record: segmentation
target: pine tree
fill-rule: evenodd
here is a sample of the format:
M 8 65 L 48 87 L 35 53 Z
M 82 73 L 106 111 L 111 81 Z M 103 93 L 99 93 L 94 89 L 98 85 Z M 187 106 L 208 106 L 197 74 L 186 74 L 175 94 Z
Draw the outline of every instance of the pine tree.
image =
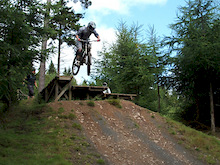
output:
M 23 79 L 24 79 L 27 73 L 31 71 L 32 66 L 32 62 L 39 58 L 39 53 L 37 48 L 39 45 L 39 40 L 41 37 L 42 28 L 39 26 L 43 24 L 42 23 L 41 18 L 42 18 L 41 9 L 41 5 L 36 2 L 35 0 L 31 1 L 24 1 L 22 0 L 18 1 L 6 0 L 2 0 L 0 3 L 0 67 L 0 99 L 4 101 L 9 105 L 16 100 L 16 90 L 22 86 Z
M 176 87 L 179 93 L 185 96 L 191 109 L 191 110 L 196 109 L 196 113 L 195 118 L 190 118 L 188 115 L 188 119 L 204 122 L 210 114 L 209 109 L 210 111 L 210 104 L 212 108 L 211 112 L 212 120 L 211 128 L 213 132 L 215 131 L 214 118 L 213 113 L 214 109 L 213 102 L 213 92 L 217 92 L 220 83 L 219 80 L 220 67 L 219 66 L 220 61 L 219 46 L 220 41 L 219 36 L 220 30 L 218 17 L 214 12 L 213 2 L 210 0 L 196 0 L 194 1 L 190 0 L 185 7 L 180 7 L 180 14 L 176 23 L 171 25 L 171 27 L 176 33 L 174 37 L 171 37 L 171 45 L 173 46 L 173 50 L 178 50 L 178 54 L 174 59 L 175 68 L 173 70 Z
M 46 73 L 50 74 L 54 74 L 55 73 L 56 75 L 56 69 L 51 59 L 51 62 L 49 66 L 48 72 Z

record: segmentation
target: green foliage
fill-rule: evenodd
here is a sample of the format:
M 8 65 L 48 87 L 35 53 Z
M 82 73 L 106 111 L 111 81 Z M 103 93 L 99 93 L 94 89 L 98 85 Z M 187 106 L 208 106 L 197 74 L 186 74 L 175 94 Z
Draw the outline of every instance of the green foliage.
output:
M 105 164 L 105 161 L 103 159 L 99 159 L 98 158 L 97 163 L 101 165 Z
M 147 42 L 145 43 L 141 33 L 142 31 L 142 26 L 137 25 L 133 25 L 129 28 L 123 21 L 118 26 L 116 34 L 117 38 L 115 43 L 108 48 L 104 46 L 102 52 L 100 52 L 101 60 L 96 62 L 96 66 L 97 74 L 93 76 L 94 81 L 95 79 L 96 84 L 102 86 L 102 82 L 108 82 L 108 85 L 114 93 L 134 93 L 138 95 L 135 101 L 137 104 L 150 109 L 154 111 L 157 111 L 158 104 L 157 99 L 157 90 L 154 89 L 156 84 L 160 85 L 164 84 L 162 80 L 163 80 L 163 74 L 165 70 L 167 55 L 162 52 L 161 42 L 159 37 L 156 34 L 154 27 L 149 27 Z
M 60 146 L 62 145 L 61 141 L 58 141 L 57 132 L 61 131 L 60 128 L 52 128 L 57 124 L 53 123 L 48 123 L 47 118 L 41 118 L 40 115 L 44 112 L 45 108 L 47 112 L 51 112 L 43 105 L 40 105 L 26 101 L 23 101 L 21 104 L 15 107 L 11 107 L 11 111 L 6 112 L 4 115 L 5 121 L 1 124 L 0 129 L 0 162 L 6 164 L 42 164 L 42 162 L 48 164 L 70 164 L 65 158 L 67 155 L 67 150 Z M 1 127 L 4 124 L 5 127 Z M 50 159 L 47 158 L 50 157 Z
M 73 123 L 72 127 L 81 131 L 82 130 L 82 126 L 81 125 L 77 123 Z
M 109 104 L 110 103 L 112 105 L 116 106 L 118 108 L 122 108 L 121 103 L 120 105 L 120 100 L 118 99 L 109 99 L 107 100 Z
M 70 113 L 68 117 L 68 119 L 72 120 L 75 119 L 76 119 L 76 115 L 72 113 Z
M 91 100 L 87 102 L 87 105 L 93 107 L 95 106 L 95 102 Z
M 43 30 L 41 27 L 42 21 L 42 13 L 41 6 L 35 0 L 31 1 L 23 1 L 2 0 L 0 3 L 0 58 L 0 67 L 1 65 L 0 74 L 0 99 L 9 104 L 16 101 L 16 90 L 22 86 L 22 82 L 26 75 L 31 69 L 33 61 L 38 58 L 39 55 L 38 48 Z
M 180 94 L 186 98 L 185 108 L 191 113 L 186 116 L 194 116 L 193 120 L 198 120 L 203 122 L 209 125 L 209 119 L 207 119 L 210 113 L 210 100 L 209 96 L 210 90 L 210 83 L 212 86 L 214 94 L 215 92 L 214 99 L 218 104 L 220 78 L 220 69 L 219 65 L 220 61 L 220 52 L 218 51 L 220 48 L 220 32 L 219 19 L 216 19 L 220 16 L 216 13 L 214 13 L 213 1 L 209 0 L 201 1 L 197 0 L 193 1 L 188 1 L 186 6 L 179 8 L 179 13 L 178 18 L 176 23 L 171 25 L 171 28 L 176 32 L 175 36 L 170 38 L 169 43 L 173 48 L 173 50 L 178 50 L 177 56 L 173 58 L 174 66 L 172 78 L 173 78 L 174 86 Z
M 49 66 L 49 68 L 47 72 L 47 74 L 56 74 L 56 69 L 51 59 L 51 62 Z
M 65 76 L 71 76 L 72 72 L 71 73 L 71 68 L 69 66 L 68 70 L 65 66 L 63 74 Z
M 187 148 L 193 151 L 197 151 L 200 156 L 200 158 L 204 160 L 210 164 L 215 164 L 220 161 L 220 141 L 216 137 L 210 136 L 199 131 L 197 131 L 180 123 L 177 122 L 170 119 L 167 119 L 167 123 L 168 123 L 170 129 L 170 133 L 177 137 L 181 144 L 182 144 Z
M 58 39 L 59 43 L 58 48 L 59 46 L 59 49 L 63 42 L 65 42 L 69 45 L 74 45 L 75 43 L 74 39 L 72 36 L 72 32 L 73 30 L 77 30 L 80 27 L 78 23 L 77 22 L 82 18 L 82 14 L 76 14 L 73 8 L 68 6 L 68 2 L 64 0 L 60 1 L 55 2 L 57 3 L 52 3 L 51 7 L 50 8 L 52 12 L 50 13 L 50 17 L 49 26 L 50 28 L 55 30 L 55 33 L 52 35 L 50 37 L 55 40 L 56 39 Z

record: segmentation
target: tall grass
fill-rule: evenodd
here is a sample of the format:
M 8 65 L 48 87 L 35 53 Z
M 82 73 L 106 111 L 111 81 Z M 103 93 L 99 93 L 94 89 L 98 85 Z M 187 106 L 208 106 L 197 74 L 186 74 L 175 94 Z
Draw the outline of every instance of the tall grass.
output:
M 200 159 L 202 159 L 209 163 L 210 164 L 216 164 L 220 163 L 220 140 L 213 136 L 208 135 L 204 133 L 191 128 L 184 125 L 180 123 L 173 120 L 167 118 L 167 122 L 169 126 L 170 132 L 172 134 L 179 139 L 179 143 L 183 144 L 185 147 L 191 150 L 195 151 L 195 153 L 199 155 Z
M 61 148 L 61 144 L 57 136 L 57 132 L 61 131 L 59 127 L 53 128 L 55 123 L 50 123 L 44 118 L 40 116 L 45 110 L 51 113 L 51 110 L 44 105 L 34 104 L 33 102 L 23 101 L 21 104 L 8 110 L 7 112 L 0 116 L 0 118 L 4 117 L 6 119 L 2 121 L 0 129 L 0 164 L 33 164 L 71 164 L 65 159 L 66 151 Z M 52 127 L 54 131 L 49 131 Z

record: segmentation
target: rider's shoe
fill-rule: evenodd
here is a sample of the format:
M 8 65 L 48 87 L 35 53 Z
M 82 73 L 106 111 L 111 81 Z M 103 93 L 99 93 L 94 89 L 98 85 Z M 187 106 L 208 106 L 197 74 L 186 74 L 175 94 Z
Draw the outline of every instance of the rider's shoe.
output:
M 76 60 L 76 66 L 80 66 L 80 61 L 78 60 Z

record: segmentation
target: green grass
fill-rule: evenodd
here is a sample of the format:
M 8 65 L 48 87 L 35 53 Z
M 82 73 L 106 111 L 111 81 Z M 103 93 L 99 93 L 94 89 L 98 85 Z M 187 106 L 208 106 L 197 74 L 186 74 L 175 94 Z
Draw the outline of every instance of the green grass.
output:
M 204 160 L 210 164 L 216 164 L 220 162 L 220 140 L 213 136 L 211 136 L 186 126 L 180 123 L 170 119 L 167 119 L 167 122 L 169 126 L 169 132 L 173 135 L 178 138 L 180 144 L 185 145 L 185 147 L 196 152 L 197 155 L 198 153 L 199 158 Z
M 95 106 L 95 102 L 92 100 L 91 100 L 87 102 L 87 105 L 93 107 Z
M 57 137 L 57 132 L 61 131 L 59 127 L 56 127 L 56 123 L 49 123 L 45 118 L 41 118 L 39 115 L 43 113 L 45 109 L 45 105 L 31 105 L 25 106 L 20 104 L 19 106 L 12 108 L 5 114 L 6 120 L 4 123 L 1 123 L 0 132 L 0 162 L 3 162 L 3 164 L 49 164 L 71 164 L 65 159 L 66 151 L 61 147 L 61 143 Z M 52 129 L 48 129 L 52 127 L 54 131 L 47 131 Z
M 122 108 L 121 103 L 120 105 L 120 100 L 118 99 L 109 99 L 107 100 L 109 104 L 116 106 L 118 108 Z
M 88 164 L 100 164 L 96 162 L 101 159 L 100 155 L 93 149 L 91 147 L 84 136 L 81 132 L 81 126 L 76 124 L 74 127 L 68 126 L 71 122 L 74 126 L 76 116 L 72 112 L 61 120 L 56 120 L 56 116 L 59 116 L 65 109 L 59 109 L 59 112 L 54 111 L 50 108 L 45 105 L 41 105 L 27 101 L 23 101 L 21 104 L 12 108 L 8 111 L 0 114 L 0 164 L 7 165 L 15 164 L 34 165 L 42 165 L 40 164 L 49 165 L 55 165 Z

